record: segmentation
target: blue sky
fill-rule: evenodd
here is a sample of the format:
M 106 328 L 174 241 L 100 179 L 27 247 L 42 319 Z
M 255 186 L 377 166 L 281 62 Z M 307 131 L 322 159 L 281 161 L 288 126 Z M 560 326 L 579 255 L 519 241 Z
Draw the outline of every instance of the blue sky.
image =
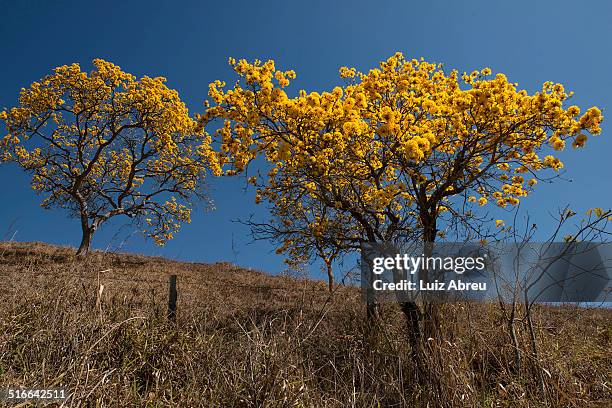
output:
M 344 64 L 366 70 L 399 50 L 409 57 L 422 57 L 465 72 L 488 66 L 495 72 L 503 72 L 515 83 L 533 93 L 546 80 L 561 82 L 576 94 L 572 102 L 582 107 L 599 106 L 606 116 L 612 100 L 612 3 L 601 1 L 508 1 L 504 2 L 452 1 L 228 1 L 107 1 L 103 2 L 39 1 L 0 1 L 1 19 L 0 108 L 15 105 L 19 90 L 45 75 L 55 66 L 76 62 L 89 69 L 92 58 L 106 58 L 134 75 L 166 76 L 170 87 L 177 89 L 193 113 L 202 111 L 208 83 L 216 79 L 234 81 L 227 57 L 275 59 L 278 67 L 297 71 L 296 86 L 308 90 L 322 90 L 339 83 L 337 69 Z M 265 209 L 254 204 L 254 191 L 245 188 L 244 179 L 213 180 L 211 194 L 217 209 L 212 212 L 195 211 L 191 222 L 163 249 L 124 228 L 125 219 L 105 225 L 94 238 L 94 248 L 115 247 L 127 238 L 123 250 L 202 262 L 229 261 L 275 273 L 283 269 L 282 260 L 266 242 L 249 245 L 248 228 L 231 221 L 252 214 L 265 220 Z M 547 224 L 550 212 L 567 204 L 578 211 L 597 206 L 609 208 L 612 202 L 611 117 L 605 118 L 601 137 L 590 140 L 585 149 L 563 155 L 569 180 L 541 186 L 522 206 L 538 223 Z M 77 246 L 81 233 L 77 220 L 68 220 L 63 212 L 43 210 L 39 205 L 40 200 L 29 187 L 29 178 L 13 166 L 0 166 L 2 197 L 0 204 L 0 238 Z

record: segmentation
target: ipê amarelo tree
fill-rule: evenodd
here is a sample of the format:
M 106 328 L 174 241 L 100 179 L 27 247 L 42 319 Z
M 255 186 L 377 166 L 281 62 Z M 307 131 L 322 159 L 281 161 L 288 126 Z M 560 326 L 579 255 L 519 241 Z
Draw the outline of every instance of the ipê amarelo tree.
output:
M 221 80 L 210 84 L 209 95 L 213 102 L 201 119 L 202 126 L 217 125 L 216 135 L 221 145 L 220 163 L 228 167 L 227 174 L 246 172 L 249 162 L 259 155 L 265 156 L 270 168 L 267 176 L 254 175 L 251 181 L 258 186 L 258 199 L 265 199 L 291 226 L 291 213 L 297 204 L 315 200 L 325 206 L 324 217 L 315 217 L 308 229 L 324 237 L 331 218 L 344 220 L 345 232 L 337 235 L 337 242 L 352 249 L 361 241 L 376 242 L 392 241 L 415 232 L 424 243 L 433 243 L 443 232 L 438 229 L 443 222 L 460 223 L 466 233 L 481 238 L 479 208 L 490 204 L 502 207 L 515 206 L 533 190 L 538 180 L 560 170 L 564 165 L 555 154 L 570 144 L 576 149 L 584 146 L 589 134 L 596 135 L 601 132 L 602 113 L 594 106 L 582 113 L 578 106 L 566 106 L 570 95 L 561 84 L 547 82 L 533 95 L 519 88 L 502 74 L 493 75 L 488 68 L 461 75 L 456 71 L 445 71 L 441 65 L 404 57 L 397 53 L 366 74 L 344 66 L 340 71 L 344 84 L 322 93 L 301 91 L 291 97 L 285 91 L 296 73 L 276 69 L 274 62 L 229 60 L 239 79 L 229 90 Z M 418 337 L 417 305 L 410 303 L 402 306 L 411 333 Z M 288 234 L 281 247 L 283 251 L 300 248 L 301 243 L 294 243 L 295 234 Z M 425 312 L 425 320 L 436 326 L 435 319 Z
M 107 61 L 97 59 L 93 61 L 94 69 L 89 73 L 82 71 L 78 64 L 59 66 L 51 74 L 21 90 L 18 106 L 0 112 L 8 133 L 0 142 L 1 161 L 15 163 L 32 175 L 31 187 L 44 197 L 42 207 L 66 209 L 81 222 L 82 238 L 77 254 L 88 253 L 93 234 L 107 220 L 122 215 L 132 218 L 144 232 L 159 244 L 164 244 L 190 218 L 192 199 L 204 198 L 203 181 L 207 172 L 220 173 L 217 157 L 210 147 L 211 138 L 200 130 L 176 91 L 168 88 L 163 77 L 143 77 L 139 79 Z

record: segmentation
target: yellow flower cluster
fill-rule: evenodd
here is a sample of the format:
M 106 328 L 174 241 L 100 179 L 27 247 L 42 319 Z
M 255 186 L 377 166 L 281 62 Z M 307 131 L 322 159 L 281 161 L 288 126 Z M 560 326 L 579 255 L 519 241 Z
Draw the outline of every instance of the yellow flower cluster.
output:
M 493 76 L 489 68 L 460 76 L 457 71 L 445 72 L 440 65 L 414 59 L 410 60 L 397 53 L 366 74 L 345 66 L 339 70 L 347 84 L 322 93 L 301 91 L 291 98 L 284 91 L 295 75 L 293 71 L 277 71 L 274 61 L 229 61 L 241 80 L 228 90 L 221 80 L 210 84 L 209 95 L 213 102 L 201 119 L 202 124 L 223 122 L 214 135 L 221 144 L 220 165 L 230 165 L 227 175 L 241 172 L 252 159 L 262 153 L 273 168 L 257 199 L 265 198 L 281 210 L 306 196 L 342 213 L 372 216 L 375 223 L 391 222 L 421 210 L 437 208 L 439 203 L 457 194 L 474 193 L 468 201 L 483 206 L 491 201 L 500 206 L 515 205 L 537 184 L 534 177 L 527 182 L 520 174 L 537 172 L 547 168 L 558 170 L 564 165 L 552 152 L 562 150 L 569 138 L 575 148 L 585 146 L 586 132 L 596 135 L 601 132 L 602 113 L 597 107 L 590 108 L 580 117 L 580 108 L 562 106 L 570 96 L 562 85 L 547 82 L 532 96 L 501 74 Z M 540 159 L 541 152 L 551 152 Z

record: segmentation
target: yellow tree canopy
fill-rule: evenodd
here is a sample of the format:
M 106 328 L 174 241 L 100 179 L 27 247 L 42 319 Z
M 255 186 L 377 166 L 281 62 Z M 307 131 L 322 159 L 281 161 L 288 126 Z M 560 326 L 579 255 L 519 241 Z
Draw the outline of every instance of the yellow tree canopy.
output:
M 434 240 L 436 231 L 435 222 L 442 212 L 465 217 L 466 207 L 491 204 L 503 207 L 516 204 L 531 191 L 544 169 L 560 170 L 564 165 L 554 154 L 570 144 L 575 148 L 584 147 L 588 134 L 599 135 L 602 113 L 594 106 L 583 113 L 577 106 L 566 106 L 570 95 L 561 84 L 544 83 L 541 90 L 532 94 L 520 89 L 502 74 L 493 75 L 489 68 L 461 75 L 456 71 L 447 72 L 439 65 L 420 60 L 408 60 L 397 53 L 366 74 L 345 66 L 339 70 L 345 84 L 322 93 L 301 91 L 293 97 L 285 92 L 296 73 L 276 69 L 274 61 L 229 61 L 240 78 L 232 88 L 219 81 L 210 84 L 209 95 L 213 102 L 201 119 L 202 124 L 219 123 L 216 134 L 221 144 L 221 164 L 230 166 L 228 174 L 244 171 L 251 160 L 261 153 L 272 167 L 266 178 L 255 177 L 252 181 L 260 186 L 257 197 L 267 199 L 281 216 L 290 215 L 297 203 L 316 200 L 325 204 L 326 212 L 315 214 L 315 230 L 325 229 L 329 220 L 350 218 L 345 236 L 357 239 L 385 240 L 407 231 L 409 224 L 421 231 L 425 240 Z
M 110 62 L 97 59 L 93 61 L 94 70 L 87 74 L 76 64 L 58 67 L 50 74 L 21 92 L 18 106 L 0 113 L 9 133 L 0 142 L 0 152 L 2 160 L 14 162 L 32 174 L 32 188 L 45 196 L 42 206 L 66 208 L 81 219 L 84 235 L 93 233 L 100 223 L 116 215 L 126 215 L 141 220 L 148 234 L 161 244 L 170 239 L 181 223 L 189 220 L 190 213 L 189 198 L 199 191 L 202 178 L 207 170 L 220 174 L 217 158 L 210 147 L 210 137 L 200 130 L 176 91 L 168 88 L 163 77 L 137 79 Z

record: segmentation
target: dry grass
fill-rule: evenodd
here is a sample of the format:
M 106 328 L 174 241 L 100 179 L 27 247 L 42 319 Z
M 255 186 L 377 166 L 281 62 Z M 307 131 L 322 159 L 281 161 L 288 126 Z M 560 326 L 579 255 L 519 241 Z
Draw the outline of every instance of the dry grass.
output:
M 297 407 L 419 407 L 612 406 L 612 311 L 568 308 L 541 308 L 535 315 L 541 361 L 530 361 L 526 345 L 521 370 L 514 368 L 513 352 L 497 308 L 492 305 L 451 305 L 444 307 L 444 340 L 428 342 L 427 378 L 418 378 L 404 332 L 402 315 L 394 305 L 387 305 L 376 328 L 368 324 L 359 292 L 353 288 L 341 288 L 330 302 L 323 283 L 268 275 L 227 264 L 189 264 L 142 256 L 95 253 L 84 262 L 73 259 L 73 249 L 37 244 L 2 243 L 0 253 L 0 386 L 51 387 L 63 385 L 72 393 L 66 406 Z M 167 284 L 169 273 L 178 275 L 179 301 L 176 322 L 166 320 Z M 528 345 L 526 334 L 518 331 L 524 344 Z

